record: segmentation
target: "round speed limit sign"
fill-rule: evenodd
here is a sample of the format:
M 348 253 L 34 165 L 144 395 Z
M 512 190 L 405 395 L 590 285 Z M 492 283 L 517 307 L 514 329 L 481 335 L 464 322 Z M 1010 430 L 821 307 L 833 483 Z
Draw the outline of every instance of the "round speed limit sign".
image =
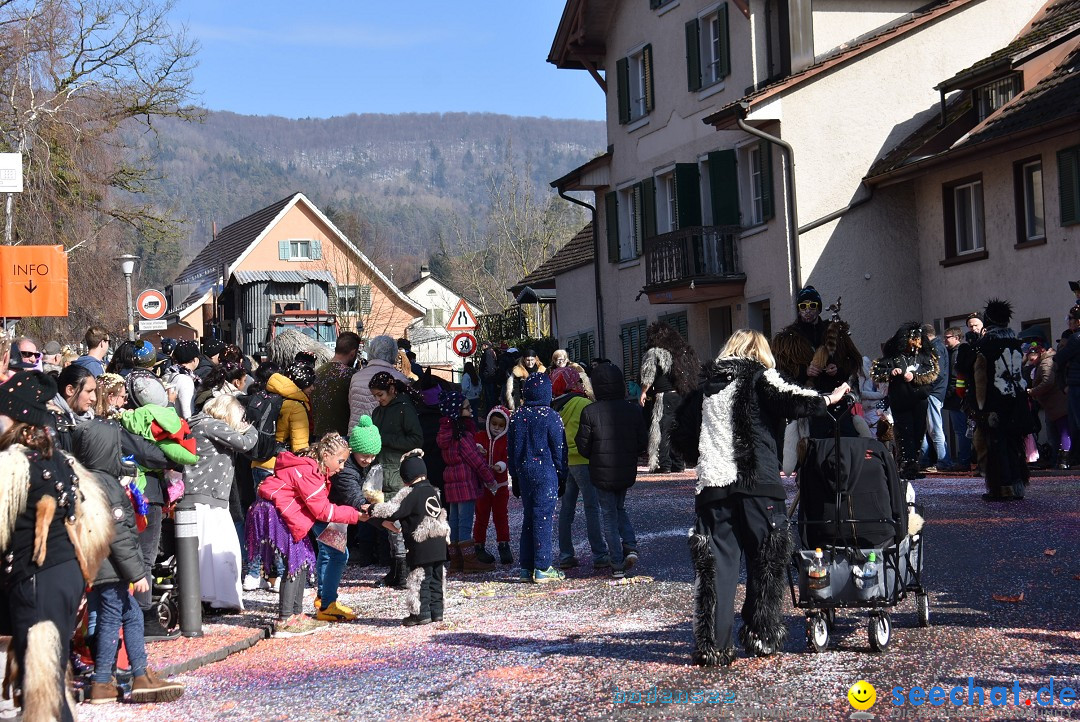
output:
M 471 333 L 463 332 L 456 335 L 452 341 L 452 346 L 455 353 L 461 357 L 468 357 L 474 354 L 477 348 L 477 340 Z

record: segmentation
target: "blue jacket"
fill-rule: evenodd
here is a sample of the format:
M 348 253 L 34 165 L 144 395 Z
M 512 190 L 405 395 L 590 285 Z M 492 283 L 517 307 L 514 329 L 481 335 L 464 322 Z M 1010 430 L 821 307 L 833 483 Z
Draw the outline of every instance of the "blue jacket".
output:
M 939 370 L 939 374 L 936 379 L 931 385 L 930 394 L 935 397 L 940 401 L 944 401 L 948 387 L 950 372 L 950 356 L 947 348 L 942 339 L 935 337 L 931 342 L 932 349 L 938 360 Z
M 551 397 L 551 379 L 546 373 L 534 373 L 526 379 L 523 389 L 524 405 L 512 413 L 507 437 L 508 469 L 511 476 L 515 495 L 520 495 L 523 487 L 533 491 L 547 485 L 562 487 L 568 474 L 568 453 L 563 422 L 558 413 L 550 407 Z

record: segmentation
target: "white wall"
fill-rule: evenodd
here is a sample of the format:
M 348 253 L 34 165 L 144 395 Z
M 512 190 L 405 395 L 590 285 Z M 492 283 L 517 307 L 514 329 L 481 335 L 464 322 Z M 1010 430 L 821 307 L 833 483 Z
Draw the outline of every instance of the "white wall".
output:
M 894 0 L 814 0 L 813 5 L 814 54 L 819 57 L 858 37 L 877 29 L 926 4 L 925 0 L 910 0 L 906 2 Z

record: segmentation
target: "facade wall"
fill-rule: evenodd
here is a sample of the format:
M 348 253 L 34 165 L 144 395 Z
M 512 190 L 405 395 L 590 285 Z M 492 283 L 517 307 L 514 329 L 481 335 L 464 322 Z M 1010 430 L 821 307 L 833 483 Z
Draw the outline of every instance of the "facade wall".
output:
M 1020 329 L 1020 322 L 1050 318 L 1050 333 L 1057 338 L 1065 327 L 1065 315 L 1075 299 L 1067 283 L 1080 277 L 1080 225 L 1061 226 L 1056 151 L 1080 144 L 1080 130 L 1009 151 L 949 164 L 913 181 L 918 208 L 920 273 L 924 280 L 923 291 L 924 317 L 937 322 L 982 310 L 987 299 L 996 297 L 1010 300 L 1014 306 L 1013 328 Z M 954 180 L 981 173 L 987 258 L 947 267 L 941 265 L 945 255 L 944 219 L 942 185 Z M 1013 163 L 1037 156 L 1042 159 L 1046 244 L 1017 248 Z
M 593 265 L 589 264 L 569 271 L 555 277 L 559 339 L 560 346 L 565 347 L 566 338 L 591 331 L 596 334 L 596 298 Z M 609 290 L 606 286 L 602 286 L 601 290 L 606 300 Z M 616 289 L 610 289 L 613 294 Z
M 815 55 L 820 56 L 856 38 L 888 23 L 926 4 L 925 0 L 909 0 L 905 2 L 883 2 L 879 0 L 814 0 L 813 5 L 814 47 Z

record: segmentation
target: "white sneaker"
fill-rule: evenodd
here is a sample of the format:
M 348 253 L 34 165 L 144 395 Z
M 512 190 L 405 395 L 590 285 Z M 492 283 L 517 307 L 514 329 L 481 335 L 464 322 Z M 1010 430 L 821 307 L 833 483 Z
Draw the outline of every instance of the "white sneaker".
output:
M 264 587 L 265 581 L 262 579 L 261 575 L 248 573 L 244 578 L 242 587 L 244 591 L 254 591 Z
M 264 586 L 263 588 L 275 593 L 279 592 L 280 578 L 275 578 L 272 584 L 264 581 Z

